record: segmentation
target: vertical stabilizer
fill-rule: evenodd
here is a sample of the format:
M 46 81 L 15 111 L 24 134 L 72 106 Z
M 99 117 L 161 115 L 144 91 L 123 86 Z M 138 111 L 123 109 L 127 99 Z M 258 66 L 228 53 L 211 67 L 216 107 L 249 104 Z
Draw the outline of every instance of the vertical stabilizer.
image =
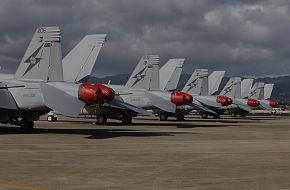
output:
M 185 59 L 169 59 L 167 63 L 161 68 L 159 72 L 160 76 L 160 89 L 163 90 L 168 91 L 175 90 L 177 87 L 180 77 Z
M 249 94 L 249 98 L 263 100 L 264 98 L 264 85 L 266 85 L 262 82 L 256 82 L 252 88 Z
M 193 74 L 192 74 L 190 78 L 185 85 L 182 91 L 185 92 L 195 95 L 208 95 L 208 70 L 206 69 L 196 69 Z
M 208 78 L 208 91 L 209 89 L 208 95 L 210 95 L 210 96 L 215 94 L 218 90 L 220 86 L 223 76 L 224 78 L 225 72 L 226 71 L 215 71 L 211 73 Z
M 60 37 L 61 35 L 59 27 L 41 27 L 37 28 L 31 41 L 25 53 L 17 70 L 15 75 L 15 79 L 21 80 L 32 80 L 55 81 L 63 81 L 62 58 Z
M 241 84 L 241 98 L 246 98 L 247 100 L 250 91 L 252 87 L 254 79 L 244 79 Z
M 125 87 L 129 89 L 131 88 L 136 89 L 156 90 L 160 90 L 159 69 L 160 57 L 157 55 L 147 55 L 142 57 L 132 74 L 126 84 Z
M 227 96 L 233 98 L 241 98 L 241 79 L 242 81 L 241 77 L 231 77 L 221 92 L 220 95 Z
M 99 53 L 103 45 L 106 38 L 106 34 L 96 34 L 92 35 L 88 35 L 83 38 L 64 58 L 63 60 L 64 76 L 64 81 L 71 82 L 77 82 L 89 75 L 90 75 L 94 66 Z
M 269 100 L 271 97 L 274 85 L 275 84 L 265 84 L 264 89 L 264 98 L 265 100 Z

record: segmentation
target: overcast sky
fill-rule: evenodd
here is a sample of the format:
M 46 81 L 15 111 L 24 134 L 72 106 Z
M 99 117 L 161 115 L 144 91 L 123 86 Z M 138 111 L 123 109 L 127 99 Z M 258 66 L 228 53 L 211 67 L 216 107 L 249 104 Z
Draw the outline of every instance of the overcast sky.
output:
M 0 0 L 0 64 L 2 73 L 14 73 L 27 47 L 36 28 L 40 26 L 60 26 L 62 31 L 62 46 L 64 56 L 85 34 L 102 33 L 108 34 L 108 39 L 100 54 L 93 75 L 101 76 L 115 74 L 130 73 L 143 54 L 160 54 L 162 66 L 170 58 L 186 58 L 185 67 L 185 72 L 190 73 L 196 68 L 207 68 L 211 71 L 225 69 L 228 76 L 239 75 L 247 75 L 254 76 L 290 74 L 290 1 L 286 0 L 167 0 L 87 0 L 78 1 L 49 0 Z

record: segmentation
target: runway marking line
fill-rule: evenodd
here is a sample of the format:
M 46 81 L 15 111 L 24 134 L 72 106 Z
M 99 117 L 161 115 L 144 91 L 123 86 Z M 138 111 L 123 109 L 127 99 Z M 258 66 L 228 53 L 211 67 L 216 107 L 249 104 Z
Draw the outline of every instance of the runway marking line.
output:
M 0 190 L 15 190 L 13 189 L 18 190 L 22 190 L 20 189 L 25 190 L 47 190 L 43 188 L 34 187 L 30 186 L 21 186 L 10 184 L 0 184 Z

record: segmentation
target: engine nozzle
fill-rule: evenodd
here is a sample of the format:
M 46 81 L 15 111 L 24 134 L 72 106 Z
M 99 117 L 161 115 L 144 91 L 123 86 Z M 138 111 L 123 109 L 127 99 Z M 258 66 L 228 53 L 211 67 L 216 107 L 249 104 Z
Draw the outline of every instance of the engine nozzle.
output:
M 223 106 L 228 106 L 232 104 L 232 98 L 225 96 L 218 96 L 216 101 L 218 102 L 216 103 L 219 103 Z
M 103 103 L 106 101 L 111 101 L 113 100 L 115 96 L 115 92 L 113 89 L 101 84 L 93 85 L 94 84 L 84 83 L 86 84 L 81 84 L 79 88 L 79 92 L 78 95 L 80 100 L 87 104 L 94 104 L 99 103 L 97 104 Z
M 172 92 L 171 97 L 171 102 L 177 105 L 178 106 L 182 105 L 186 105 L 192 103 L 193 99 L 193 97 L 189 94 L 182 92 L 174 91 L 176 92 Z
M 253 107 L 258 107 L 260 105 L 260 101 L 255 99 L 248 99 L 248 103 L 247 101 L 248 106 Z
M 278 101 L 276 100 L 270 100 L 270 101 L 269 105 L 274 108 L 278 107 L 280 105 Z

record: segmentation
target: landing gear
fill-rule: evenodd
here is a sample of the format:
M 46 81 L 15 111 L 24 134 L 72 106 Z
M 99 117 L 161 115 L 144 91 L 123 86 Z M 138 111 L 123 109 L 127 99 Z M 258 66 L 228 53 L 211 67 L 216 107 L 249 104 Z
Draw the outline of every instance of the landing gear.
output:
M 212 117 L 215 119 L 220 119 L 220 114 L 216 114 Z
M 132 123 L 132 117 L 128 116 L 123 116 L 122 120 L 122 124 L 127 125 L 133 124 Z
M 184 120 L 184 115 L 178 115 L 176 120 L 179 121 L 184 121 L 185 119 Z
M 103 125 L 107 123 L 107 117 L 104 115 L 98 115 L 96 120 L 96 124 L 101 125 Z
M 202 119 L 207 119 L 208 118 L 208 114 L 206 113 L 202 113 L 201 116 Z
M 246 114 L 242 113 L 244 114 L 240 114 L 240 117 L 244 118 L 245 116 L 246 118 Z
M 32 131 L 34 127 L 34 122 L 32 121 L 27 121 L 23 119 L 22 119 L 20 123 L 21 130 L 26 131 Z
M 57 117 L 53 115 L 48 115 L 47 117 L 47 121 L 50 122 L 56 122 L 57 121 Z
M 168 118 L 166 114 L 163 113 L 159 115 L 160 119 L 160 121 L 167 121 Z
M 231 115 L 231 117 L 236 117 L 238 115 L 234 112 L 232 112 Z

